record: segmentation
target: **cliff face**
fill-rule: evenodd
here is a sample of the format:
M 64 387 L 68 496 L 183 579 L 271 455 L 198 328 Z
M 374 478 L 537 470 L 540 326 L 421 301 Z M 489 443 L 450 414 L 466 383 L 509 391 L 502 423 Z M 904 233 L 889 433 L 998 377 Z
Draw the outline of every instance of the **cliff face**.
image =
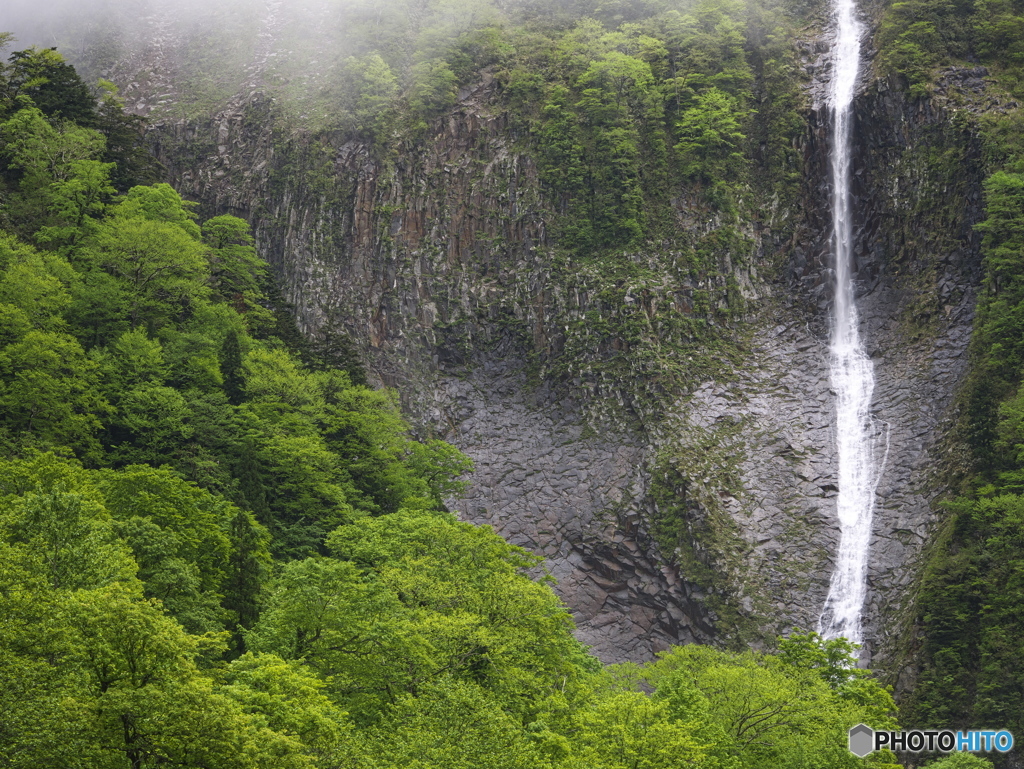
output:
M 370 148 L 351 142 L 329 145 L 277 140 L 267 102 L 249 100 L 205 123 L 162 123 L 153 129 L 157 149 L 175 184 L 210 210 L 236 212 L 252 221 L 261 251 L 276 268 L 307 332 L 331 323 L 359 342 L 368 368 L 379 382 L 396 387 L 419 426 L 456 444 L 477 463 L 468 495 L 450 503 L 465 519 L 490 524 L 512 542 L 544 555 L 566 601 L 575 611 L 581 638 L 606 659 L 643 659 L 675 642 L 709 640 L 714 632 L 699 594 L 659 551 L 647 530 L 653 507 L 649 492 L 653 444 L 632 419 L 619 416 L 588 422 L 579 399 L 600 404 L 601 381 L 557 383 L 546 377 L 541 368 L 566 347 L 565 320 L 608 309 L 585 284 L 567 286 L 552 275 L 547 224 L 555 215 L 542 200 L 535 163 L 517 147 L 505 116 L 489 111 L 490 79 L 486 73 L 476 88 L 463 93 L 458 109 L 434 126 L 422 143 L 409 143 L 387 161 L 375 159 Z M 685 302 L 689 288 L 665 275 L 658 294 L 645 290 L 639 304 Z
M 210 212 L 231 212 L 252 221 L 261 251 L 274 266 L 305 330 L 342 330 L 356 341 L 374 378 L 398 389 L 418 426 L 453 442 L 477 462 L 469 493 L 450 504 L 465 519 L 491 525 L 511 541 L 543 555 L 578 623 L 580 638 L 605 660 L 644 659 L 673 642 L 757 642 L 796 626 L 813 629 L 826 593 L 836 544 L 834 436 L 828 365 L 828 200 L 824 117 L 811 110 L 803 140 L 805 179 L 800 207 L 765 211 L 763 220 L 789 220 L 793 239 L 780 243 L 752 221 L 744 225 L 753 247 L 723 254 L 704 280 L 679 275 L 672 253 L 642 252 L 625 257 L 646 269 L 644 281 L 615 281 L 611 300 L 602 275 L 558 259 L 549 233 L 559 213 L 543 193 L 528 144 L 500 105 L 488 71 L 422 136 L 384 155 L 358 142 L 292 133 L 270 100 L 251 93 L 207 121 L 163 121 L 153 126 L 153 142 L 175 185 Z M 972 226 L 980 217 L 981 154 L 969 120 L 943 97 L 911 101 L 880 81 L 865 83 L 857 100 L 858 281 L 863 329 L 876 369 L 875 417 L 888 426 L 866 606 L 867 655 L 884 664 L 898 645 L 919 557 L 935 522 L 938 472 L 957 459 L 943 439 L 964 367 L 980 258 Z M 735 308 L 729 356 L 703 348 L 699 338 L 674 346 L 687 385 L 668 393 L 666 409 L 629 395 L 653 386 L 635 355 L 613 379 L 582 364 L 589 358 L 630 352 L 627 338 L 591 336 L 587 318 L 594 314 L 642 319 L 666 338 L 678 332 L 663 323 L 664 312 L 691 313 L 699 292 L 716 308 Z M 977 94 L 983 73 L 950 71 L 949 93 Z M 688 213 L 681 201 L 681 224 L 707 234 L 716 226 Z
M 210 210 L 239 213 L 254 222 L 261 250 L 275 266 L 306 330 L 336 323 L 360 343 L 370 369 L 382 383 L 397 387 L 420 424 L 455 443 L 477 461 L 470 493 L 451 504 L 465 519 L 490 524 L 511 541 L 543 554 L 579 624 L 581 638 L 608 660 L 645 658 L 670 643 L 718 638 L 754 641 L 795 626 L 813 627 L 824 598 L 837 542 L 832 419 L 827 356 L 827 216 L 822 118 L 811 113 L 805 147 L 807 180 L 799 239 L 786 255 L 785 279 L 766 284 L 758 276 L 756 256 L 744 265 L 721 265 L 744 284 L 750 298 L 743 355 L 678 398 L 659 419 L 595 418 L 593 404 L 616 394 L 599 383 L 559 380 L 535 365 L 561 353 L 566 340 L 560 321 L 606 307 L 552 273 L 547 230 L 554 213 L 545 206 L 534 165 L 490 100 L 487 74 L 427 136 L 383 163 L 359 143 L 307 144 L 275 135 L 271 105 L 253 98 L 205 123 L 159 123 L 154 136 L 174 182 Z M 876 368 L 876 417 L 889 426 L 872 553 L 866 635 L 875 639 L 869 654 L 894 646 L 915 574 L 914 566 L 932 526 L 940 441 L 964 367 L 979 253 L 971 226 L 980 216 L 980 163 L 968 123 L 958 125 L 938 103 L 908 101 L 883 83 L 872 83 L 857 100 L 858 274 L 864 330 Z M 650 528 L 667 520 L 676 524 L 680 547 L 675 554 L 660 551 Z M 638 303 L 685 301 L 685 290 L 666 273 L 663 293 L 629 298 Z

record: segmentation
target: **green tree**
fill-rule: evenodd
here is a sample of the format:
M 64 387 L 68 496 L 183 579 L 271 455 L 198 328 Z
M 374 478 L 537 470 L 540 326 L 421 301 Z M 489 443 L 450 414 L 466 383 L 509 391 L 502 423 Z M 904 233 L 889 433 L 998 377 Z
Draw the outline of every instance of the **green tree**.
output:
M 417 63 L 410 68 L 409 74 L 410 82 L 407 93 L 408 102 L 414 113 L 419 116 L 423 127 L 426 125 L 425 121 L 435 117 L 455 103 L 457 92 L 457 77 L 443 59 L 432 59 Z
M 122 281 L 128 301 L 128 314 L 132 329 L 140 326 L 152 328 L 183 319 L 190 306 L 206 298 L 208 270 L 202 245 L 176 224 L 138 217 L 124 218 L 116 215 L 101 226 L 95 237 L 95 259 Z
M 656 695 L 668 686 L 668 698 L 682 686 L 700 693 L 707 701 L 708 721 L 720 729 L 744 767 L 853 767 L 860 764 L 846 749 L 845 731 L 861 721 L 878 728 L 893 728 L 895 706 L 889 693 L 877 683 L 856 679 L 856 696 L 848 696 L 843 684 L 833 690 L 822 676 L 820 669 L 807 669 L 801 666 L 808 652 L 816 654 L 812 648 L 798 651 L 791 646 L 787 654 L 799 662 L 793 664 L 780 657 L 749 652 L 732 654 L 701 646 L 677 647 L 646 668 L 648 679 L 656 686 Z
M 96 460 L 99 446 L 95 436 L 101 425 L 100 417 L 109 413 L 110 406 L 97 389 L 97 366 L 89 360 L 76 340 L 65 334 L 32 330 L 27 331 L 0 349 L 0 410 L 5 428 L 22 444 L 44 448 L 69 448 L 84 458 Z M 7 323 L 30 325 L 24 314 L 12 308 Z
M 78 277 L 67 263 L 55 255 L 45 252 L 40 253 L 12 240 L 6 258 L 0 255 L 0 261 L 5 262 L 0 278 L 0 303 L 4 303 L 23 314 L 27 322 L 36 330 L 51 332 L 65 332 L 69 330 L 64 315 L 72 303 L 71 289 L 78 288 Z M 0 252 L 7 250 L 4 245 L 0 245 Z
M 446 675 L 484 687 L 509 712 L 522 717 L 555 690 L 576 691 L 583 674 L 578 661 L 579 644 L 570 636 L 571 620 L 548 587 L 531 581 L 519 572 L 536 564 L 536 559 L 502 541 L 488 529 L 457 522 L 452 516 L 424 511 L 405 511 L 338 528 L 327 541 L 336 558 L 309 559 L 287 565 L 273 588 L 259 623 L 247 639 L 251 648 L 309 662 L 322 675 L 331 677 L 331 694 L 360 722 L 373 721 L 403 693 L 415 695 L 429 682 Z
M 14 217 L 26 234 L 34 234 L 40 242 L 74 243 L 85 233 L 84 229 L 103 209 L 107 195 L 113 191 L 108 180 L 112 165 L 97 160 L 104 149 L 104 137 L 96 131 L 70 123 L 52 126 L 35 106 L 20 110 L 0 126 L 0 137 L 4 142 L 2 154 L 19 174 L 19 194 L 12 200 Z
M 117 414 L 109 420 L 108 433 L 111 444 L 110 459 L 117 464 L 131 464 L 146 463 L 156 465 L 175 460 L 180 454 L 182 448 L 194 433 L 191 410 L 182 393 L 173 388 L 159 385 L 140 385 L 122 394 L 117 407 Z
M 660 94 L 655 87 L 649 63 L 617 51 L 611 51 L 592 63 L 579 77 L 577 83 L 581 97 L 577 104 L 584 124 L 591 127 L 593 145 L 587 177 L 590 214 L 596 246 L 620 246 L 635 243 L 643 231 L 644 217 L 644 197 L 642 184 L 653 180 L 643 178 L 641 171 L 642 151 L 642 133 L 636 125 L 652 121 L 659 125 L 662 114 Z M 660 147 L 663 151 L 663 141 L 659 135 Z
M 0 537 L 0 611 L 5 620 L 0 624 L 0 665 L 3 671 L 4 686 L 0 688 L 0 755 L 9 769 L 34 769 L 41 766 L 61 766 L 79 769 L 97 765 L 97 747 L 90 739 L 89 712 L 80 677 L 66 662 L 73 648 L 59 592 L 53 590 L 44 570 L 33 567 L 34 555 L 22 546 L 9 544 Z
M 263 296 L 260 287 L 266 274 L 266 263 L 257 255 L 248 223 L 238 217 L 224 215 L 210 218 L 202 224 L 203 241 L 210 247 L 210 285 L 216 296 L 231 303 L 242 313 Z
M 361 57 L 349 57 L 344 61 L 340 78 L 343 90 L 342 103 L 347 109 L 351 129 L 369 138 L 385 138 L 388 128 L 394 123 L 396 102 L 399 91 L 398 80 L 389 65 L 379 53 L 372 53 Z
M 833 689 L 838 689 L 852 680 L 866 675 L 865 671 L 857 668 L 855 652 L 858 647 L 842 636 L 827 640 L 815 632 L 800 633 L 795 630 L 790 636 L 779 640 L 779 658 L 794 668 L 817 671 L 823 680 Z
M 53 48 L 43 49 L 33 47 L 11 53 L 1 81 L 0 107 L 10 107 L 27 99 L 44 114 L 51 119 L 66 121 L 90 128 L 96 121 L 96 107 L 94 99 L 74 68 L 65 61 L 64 57 Z
M 75 632 L 76 659 L 88 680 L 95 709 L 93 738 L 106 756 L 117 756 L 129 766 L 147 767 L 170 763 L 186 766 L 207 766 L 218 769 L 252 769 L 272 761 L 273 765 L 295 769 L 312 767 L 297 740 L 271 730 L 244 713 L 236 701 L 217 690 L 213 682 L 199 673 L 194 661 L 200 650 L 197 638 L 186 635 L 174 621 L 162 614 L 156 605 L 121 587 L 75 593 L 68 598 L 68 615 Z
M 227 334 L 221 349 L 220 368 L 224 383 L 224 391 L 230 403 L 234 405 L 240 405 L 244 396 L 244 378 L 242 370 L 242 356 L 238 333 L 232 329 Z
M 220 605 L 228 579 L 233 546 L 229 534 L 231 522 L 237 512 L 229 503 L 185 481 L 166 468 L 160 469 L 139 465 L 118 471 L 102 470 L 93 481 L 102 494 L 120 535 L 131 548 L 139 565 L 139 574 L 147 596 L 158 599 L 178 621 L 193 632 L 223 630 L 226 618 Z
M 99 82 L 100 95 L 96 107 L 95 128 L 105 136 L 106 144 L 102 159 L 106 163 L 111 163 L 114 167 L 110 175 L 111 184 L 119 193 L 125 193 L 134 186 L 155 184 L 158 180 L 160 167 L 158 162 L 150 152 L 144 141 L 145 119 L 140 116 L 126 113 L 116 85 L 102 78 Z
M 160 183 L 150 186 L 134 186 L 111 212 L 114 217 L 121 220 L 139 218 L 149 221 L 166 223 L 176 226 L 193 239 L 200 240 L 201 230 L 196 222 L 195 203 L 184 201 L 176 190 L 168 184 Z
M 235 648 L 242 652 L 244 645 L 243 631 L 253 627 L 259 617 L 259 601 L 264 584 L 271 570 L 272 562 L 269 550 L 270 535 L 255 519 L 250 512 L 239 510 L 232 519 L 230 526 L 231 552 L 227 568 L 227 575 L 224 585 L 225 597 L 223 603 L 224 608 L 233 614 L 231 621 L 235 629 Z
M 144 329 L 133 329 L 124 333 L 107 349 L 97 349 L 93 351 L 91 357 L 98 362 L 104 379 L 105 394 L 116 403 L 120 395 L 143 385 L 151 386 L 164 384 L 170 375 L 170 369 L 166 361 L 162 346 L 158 340 L 149 338 Z
M 249 653 L 233 661 L 224 671 L 225 686 L 222 691 L 242 706 L 244 712 L 262 717 L 269 728 L 279 733 L 296 737 L 307 755 L 316 760 L 318 766 L 361 767 L 370 763 L 361 744 L 362 740 L 343 711 L 324 694 L 326 684 L 301 663 L 287 661 L 274 655 Z
M 746 162 L 742 149 L 745 137 L 741 129 L 741 122 L 746 116 L 739 108 L 735 98 L 717 88 L 713 87 L 696 98 L 694 106 L 684 112 L 678 124 L 679 141 L 676 146 L 682 162 L 682 170 L 688 177 L 713 185 L 740 174 L 745 170 Z
M 692 105 L 697 96 L 712 88 L 717 88 L 743 103 L 750 94 L 753 77 L 747 59 L 743 32 L 745 9 L 738 1 L 701 0 L 686 15 L 672 10 L 655 21 L 666 42 L 668 76 L 666 82 L 673 110 L 679 113 Z
M 740 766 L 735 760 L 713 756 L 716 747 L 707 741 L 707 735 L 702 733 L 703 724 L 694 720 L 676 718 L 667 700 L 656 700 L 640 692 L 610 692 L 578 710 L 573 719 L 572 758 L 565 765 L 572 767 L 634 767 L 646 769 L 667 769 L 680 766 L 711 768 Z
M 456 478 L 472 468 L 472 462 L 455 448 L 441 441 L 433 440 L 422 443 L 411 440 L 408 435 L 409 425 L 401 414 L 395 392 L 359 387 L 343 388 L 333 395 L 325 419 L 325 437 L 329 448 L 341 459 L 355 486 L 364 496 L 359 502 L 360 506 L 373 512 L 394 513 L 407 499 L 415 497 L 430 499 L 436 506 L 442 506 L 444 498 L 465 488 Z
M 1024 8 L 1012 0 L 978 0 L 975 4 L 975 12 L 973 28 L 977 36 L 977 47 L 980 54 L 996 66 L 1017 67 L 1024 66 L 1024 40 L 1020 34 L 1021 25 L 1024 24 Z
M 427 767 L 449 767 L 453 769 L 474 769 L 485 766 L 491 769 L 531 769 L 549 766 L 517 720 L 506 712 L 497 701 L 478 685 L 446 677 L 419 687 L 417 695 L 405 694 L 386 712 L 381 724 L 370 732 L 370 751 L 379 758 L 382 766 Z

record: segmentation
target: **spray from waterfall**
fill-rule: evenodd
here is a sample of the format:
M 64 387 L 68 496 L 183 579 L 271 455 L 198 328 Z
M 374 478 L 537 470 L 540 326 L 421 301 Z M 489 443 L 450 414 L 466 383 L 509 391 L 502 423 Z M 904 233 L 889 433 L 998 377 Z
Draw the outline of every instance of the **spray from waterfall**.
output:
M 832 246 L 835 274 L 835 288 L 830 351 L 831 381 L 836 398 L 836 432 L 838 467 L 837 511 L 840 530 L 840 541 L 829 590 L 819 622 L 819 632 L 826 638 L 845 637 L 857 644 L 862 641 L 861 618 L 866 592 L 866 576 L 876 490 L 884 458 L 879 462 L 876 454 L 882 436 L 870 413 L 874 382 L 873 367 L 860 338 L 853 282 L 853 242 L 851 178 L 852 140 L 852 106 L 859 65 L 861 30 L 854 0 L 835 0 L 836 38 L 829 107 L 832 121 L 831 171 L 833 228 Z

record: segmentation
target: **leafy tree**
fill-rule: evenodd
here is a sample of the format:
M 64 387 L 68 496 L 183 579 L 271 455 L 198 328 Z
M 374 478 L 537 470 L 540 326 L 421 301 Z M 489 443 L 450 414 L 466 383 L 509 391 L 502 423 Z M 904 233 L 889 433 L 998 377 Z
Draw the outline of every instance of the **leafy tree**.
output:
M 659 120 L 661 116 L 660 94 L 655 90 L 649 63 L 613 50 L 590 65 L 577 81 L 582 97 L 577 104 L 584 124 L 594 127 L 594 146 L 588 171 L 588 186 L 591 191 L 589 206 L 597 244 L 614 246 L 635 243 L 642 231 L 644 198 L 641 188 L 640 160 L 641 154 L 641 134 L 635 127 L 634 120 Z
M 191 298 L 186 310 L 179 316 L 180 324 L 166 325 L 159 329 L 159 335 L 171 372 L 168 384 L 182 390 L 195 390 L 207 393 L 219 391 L 223 385 L 219 355 L 223 337 L 230 329 L 240 330 L 242 326 L 237 312 L 223 304 L 212 304 L 204 300 L 201 286 L 193 304 Z
M 96 107 L 96 117 L 94 126 L 105 137 L 105 147 L 102 160 L 115 166 L 110 174 L 110 183 L 117 192 L 125 193 L 135 186 L 155 184 L 159 179 L 159 163 L 150 152 L 144 141 L 145 120 L 140 116 L 126 113 L 116 84 L 101 78 L 99 84 L 100 95 Z
M 359 501 L 362 507 L 373 512 L 394 512 L 410 497 L 430 498 L 436 506 L 442 506 L 444 498 L 463 489 L 457 477 L 473 468 L 470 460 L 449 444 L 434 440 L 421 443 L 408 439 L 409 426 L 401 414 L 394 393 L 361 387 L 342 389 L 333 396 L 325 417 L 325 435 L 328 447 L 342 460 L 356 487 L 365 497 Z
M 137 569 L 128 550 L 118 536 L 103 499 L 80 466 L 57 459 L 53 454 L 40 454 L 31 459 L 2 462 L 6 481 L 0 489 L 0 539 L 14 547 L 7 552 L 12 561 L 44 581 L 50 591 L 87 588 L 132 580 Z
M 410 82 L 407 99 L 414 114 L 421 115 L 423 119 L 433 118 L 455 103 L 457 92 L 457 77 L 443 59 L 433 59 L 420 62 L 410 69 Z
M 278 733 L 294 736 L 301 744 L 304 752 L 320 766 L 362 767 L 368 759 L 347 715 L 324 694 L 325 683 L 301 663 L 286 661 L 273 655 L 248 653 L 235 660 L 225 668 L 223 693 L 237 702 L 246 713 L 262 717 L 269 728 Z
M 746 116 L 739 109 L 735 99 L 717 88 L 713 87 L 697 98 L 694 106 L 683 114 L 678 124 L 679 140 L 676 146 L 682 161 L 682 170 L 689 177 L 713 184 L 741 173 L 746 165 L 746 159 L 741 151 L 745 137 L 741 130 L 741 120 Z
M 999 66 L 1024 67 L 1024 42 L 1019 32 L 1024 21 L 1024 8 L 1011 0 L 978 0 L 975 4 L 974 29 L 977 36 L 977 45 L 979 53 L 989 61 Z
M 230 535 L 232 548 L 227 568 L 227 575 L 224 586 L 225 596 L 223 603 L 224 608 L 233 614 L 231 622 L 236 629 L 235 648 L 241 650 L 244 641 L 241 631 L 251 628 L 259 617 L 259 599 L 273 563 L 269 551 L 269 534 L 255 519 L 251 513 L 239 510 L 231 520 Z
M 97 160 L 104 148 L 103 136 L 96 131 L 70 123 L 52 126 L 35 106 L 20 110 L 0 126 L 0 137 L 5 142 L 2 152 L 12 168 L 19 172 L 19 194 L 14 200 L 13 214 L 26 233 L 34 233 L 41 242 L 73 242 L 82 236 L 84 227 L 102 210 L 107 195 L 113 191 L 108 179 L 112 165 Z
M 574 718 L 573 759 L 565 763 L 572 767 L 643 767 L 647 769 L 666 769 L 682 765 L 696 767 L 738 767 L 737 761 L 712 755 L 715 746 L 708 743 L 704 725 L 694 720 L 675 718 L 670 706 L 666 700 L 653 699 L 640 692 L 613 692 L 580 709 Z
M 237 511 L 227 502 L 181 479 L 168 470 L 138 465 L 119 471 L 101 471 L 94 481 L 102 494 L 120 535 L 131 548 L 139 565 L 139 574 L 148 597 L 159 599 L 177 620 L 192 632 L 221 631 L 226 619 L 220 605 L 228 578 L 233 545 L 229 534 L 231 522 Z
M 109 405 L 97 390 L 96 365 L 88 359 L 78 342 L 68 335 L 44 331 L 28 330 L 28 318 L 13 309 L 9 322 L 24 322 L 25 333 L 0 349 L 0 410 L 5 428 L 23 444 L 45 448 L 68 448 L 85 458 L 96 459 L 99 446 L 95 436 L 101 426 L 100 417 L 109 412 Z
M 0 625 L 0 663 L 4 672 L 4 686 L 0 688 L 0 750 L 5 766 L 14 769 L 33 769 L 39 766 L 85 767 L 96 758 L 96 745 L 89 740 L 89 712 L 80 696 L 81 682 L 76 670 L 65 664 L 71 649 L 67 623 L 62 611 L 61 594 L 53 590 L 44 570 L 32 566 L 39 561 L 22 546 L 10 544 L 0 538 L 0 609 L 5 620 Z
M 665 692 L 670 702 L 680 686 L 699 692 L 707 701 L 708 720 L 722 731 L 744 767 L 803 766 L 853 767 L 859 763 L 846 749 L 844 732 L 859 721 L 880 728 L 895 726 L 892 716 L 895 706 L 890 695 L 877 683 L 854 679 L 858 689 L 870 688 L 872 692 L 862 691 L 855 697 L 846 697 L 845 683 L 833 690 L 818 670 L 799 667 L 786 660 L 786 656 L 802 663 L 808 654 L 816 656 L 815 645 L 801 641 L 789 646 L 783 657 L 750 653 L 730 654 L 706 647 L 692 646 L 673 649 L 648 667 L 647 677 L 656 687 L 656 693 Z M 688 712 L 693 713 L 692 695 L 686 699 Z M 805 649 L 799 651 L 793 646 L 797 643 Z
M 367 376 L 355 343 L 344 327 L 343 321 L 334 314 L 330 314 L 321 325 L 311 335 L 309 346 L 309 363 L 312 368 L 326 371 L 335 370 L 344 371 L 348 376 L 350 383 L 357 386 L 368 386 Z
M 224 383 L 224 391 L 230 403 L 237 406 L 242 402 L 244 395 L 244 377 L 242 371 L 242 356 L 238 333 L 232 329 L 227 334 L 221 350 L 220 368 Z
M 537 562 L 523 551 L 509 546 L 487 529 L 457 522 L 450 516 L 424 511 L 406 511 L 338 528 L 327 541 L 337 558 L 308 559 L 287 565 L 273 589 L 259 624 L 247 638 L 252 648 L 294 659 L 303 658 L 331 680 L 331 693 L 360 722 L 373 721 L 403 693 L 416 696 L 423 686 L 444 674 L 485 687 L 508 712 L 524 715 L 542 698 L 557 689 L 573 690 L 582 673 L 572 656 L 579 647 L 569 633 L 569 618 L 547 586 L 530 581 L 519 573 Z
M 141 768 L 171 762 L 187 766 L 202 765 L 226 769 L 250 769 L 267 761 L 291 769 L 311 767 L 298 741 L 265 727 L 242 711 L 236 701 L 216 690 L 212 681 L 201 675 L 193 662 L 199 651 L 198 640 L 185 634 L 174 621 L 164 616 L 153 603 L 142 601 L 125 588 L 80 592 L 69 597 L 68 616 L 76 635 L 76 657 L 88 678 L 95 709 L 95 739 L 105 754 Z
M 345 96 L 342 101 L 347 107 L 352 130 L 370 138 L 377 137 L 384 138 L 389 127 L 394 122 L 396 102 L 399 91 L 398 79 L 384 58 L 378 52 L 360 57 L 350 57 L 344 61 L 340 78 Z
M 996 471 L 1007 469 L 1006 456 L 994 453 L 998 404 L 1013 392 L 1024 363 L 1024 350 L 1020 343 L 1024 322 L 1024 287 L 1020 280 L 1018 268 L 1024 257 L 1024 175 L 999 171 L 986 181 L 986 219 L 976 227 L 982 232 L 986 274 L 985 293 L 979 302 L 977 327 L 972 340 L 973 370 L 965 387 L 967 404 L 969 440 L 978 460 L 978 467 Z
M 124 332 L 107 350 L 96 349 L 91 357 L 98 361 L 102 371 L 107 395 L 116 401 L 119 395 L 142 385 L 163 385 L 171 373 L 164 356 L 163 347 L 158 340 L 150 338 L 142 328 Z
M 686 15 L 672 10 L 656 21 L 666 41 L 669 76 L 667 81 L 676 109 L 685 110 L 699 94 L 715 87 L 741 102 L 749 96 L 752 83 L 752 73 L 745 53 L 743 29 L 745 10 L 738 1 L 701 0 Z
M 538 162 L 541 180 L 552 188 L 559 199 L 560 207 L 564 213 L 570 206 L 572 199 L 583 194 L 585 188 L 584 147 L 578 119 L 569 102 L 570 94 L 566 86 L 556 85 L 551 88 L 547 103 L 541 109 L 542 122 L 538 132 Z M 561 225 L 562 235 L 569 244 L 586 243 L 592 237 L 589 221 L 578 216 L 565 217 L 567 221 Z
M 468 682 L 443 677 L 421 686 L 416 696 L 405 694 L 387 711 L 381 723 L 369 733 L 370 749 L 385 766 L 432 767 L 450 767 L 454 769 L 473 769 L 484 766 L 500 769 L 529 769 L 547 765 L 518 722 L 483 688 Z
M 11 241 L 3 272 L 0 276 L 0 302 L 7 304 L 14 311 L 20 311 L 28 323 L 36 330 L 52 332 L 66 332 L 68 328 L 63 316 L 71 303 L 71 287 L 77 288 L 78 277 L 65 261 L 45 252 L 40 253 L 15 241 Z
M 788 637 L 779 641 L 779 658 L 794 668 L 817 671 L 825 682 L 835 691 L 854 679 L 864 677 L 866 671 L 856 668 L 855 645 L 842 636 L 827 640 L 815 632 L 800 633 L 796 631 Z
M 129 317 L 132 329 L 140 326 L 152 328 L 182 319 L 192 304 L 206 297 L 205 280 L 208 274 L 201 244 L 173 224 L 136 217 L 130 218 L 116 217 L 101 227 L 95 238 L 96 256 L 100 263 L 122 280 L 127 293 Z
M 142 385 L 122 394 L 119 402 L 117 414 L 109 421 L 113 446 L 110 459 L 120 464 L 143 463 L 158 465 L 177 456 L 181 448 L 194 433 L 191 410 L 183 395 L 174 388 L 157 385 Z M 118 438 L 125 440 L 119 443 Z
M 79 280 L 72 293 L 72 304 L 66 314 L 72 331 L 85 347 L 93 349 L 113 342 L 130 329 L 129 312 L 129 297 L 127 287 L 119 279 L 95 265 L 79 271 Z
M 137 186 L 132 188 L 111 211 L 112 217 L 117 220 L 126 221 L 138 218 L 148 221 L 172 224 L 194 240 L 199 240 L 201 235 L 200 227 L 196 222 L 195 203 L 184 201 L 176 190 L 165 182 L 149 186 Z M 238 230 L 232 223 L 230 230 Z
M 468 488 L 468 482 L 459 479 L 473 470 L 472 460 L 452 445 L 437 439 L 431 439 L 426 441 L 411 441 L 407 447 L 408 455 L 405 460 L 406 465 L 423 479 L 430 491 L 430 496 L 435 505 L 441 507 L 447 498 L 461 494 Z
M 258 256 L 253 245 L 254 241 L 247 222 L 234 216 L 223 215 L 209 219 L 202 224 L 203 241 L 210 247 L 210 284 L 216 295 L 232 304 L 241 312 L 248 310 L 250 304 L 263 297 L 259 287 L 266 273 L 266 265 Z
M 54 48 L 44 49 L 33 47 L 11 54 L 0 85 L 4 89 L 0 98 L 0 106 L 9 106 L 18 103 L 24 104 L 27 99 L 44 114 L 51 119 L 60 119 L 90 128 L 96 121 L 96 105 L 88 88 L 71 65 Z

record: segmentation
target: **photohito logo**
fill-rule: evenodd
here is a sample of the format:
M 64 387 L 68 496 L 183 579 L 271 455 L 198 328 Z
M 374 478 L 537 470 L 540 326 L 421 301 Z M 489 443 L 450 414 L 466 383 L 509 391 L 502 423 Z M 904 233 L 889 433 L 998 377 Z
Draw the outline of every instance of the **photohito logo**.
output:
M 916 752 L 935 751 L 948 753 L 956 751 L 979 752 L 988 752 L 993 750 L 1004 753 L 1012 749 L 1014 742 L 1012 734 L 1006 730 L 994 731 L 979 730 L 954 732 L 947 730 L 876 731 L 864 724 L 859 724 L 849 729 L 848 742 L 850 752 L 862 758 L 875 751 L 884 748 L 896 751 Z

